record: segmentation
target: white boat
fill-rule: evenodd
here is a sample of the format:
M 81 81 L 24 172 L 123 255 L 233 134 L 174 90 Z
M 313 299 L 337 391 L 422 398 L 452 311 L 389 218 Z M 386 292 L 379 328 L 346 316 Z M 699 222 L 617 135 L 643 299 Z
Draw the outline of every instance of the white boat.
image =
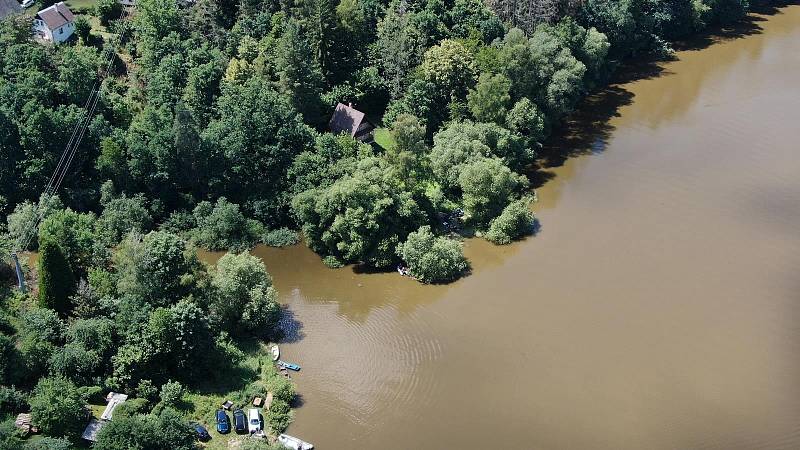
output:
M 314 448 L 313 444 L 308 443 L 298 438 L 288 435 L 284 434 L 280 434 L 277 439 L 279 443 L 291 449 L 296 450 L 311 450 Z
M 272 354 L 273 361 L 277 361 L 279 359 L 280 355 L 279 347 L 277 345 L 273 345 L 270 350 Z

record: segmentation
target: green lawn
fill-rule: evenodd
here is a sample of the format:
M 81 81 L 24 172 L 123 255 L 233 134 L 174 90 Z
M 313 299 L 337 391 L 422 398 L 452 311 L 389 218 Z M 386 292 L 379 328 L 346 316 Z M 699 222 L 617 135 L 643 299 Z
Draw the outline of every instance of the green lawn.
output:
M 389 129 L 381 127 L 374 130 L 374 137 L 375 143 L 381 147 L 385 150 L 392 148 L 395 144 L 394 140 Z
M 240 408 L 246 412 L 251 407 L 253 398 L 257 395 L 265 399 L 270 383 L 270 377 L 282 377 L 273 366 L 269 346 L 263 343 L 251 343 L 245 350 L 246 355 L 242 362 L 235 368 L 230 370 L 223 385 L 210 386 L 184 394 L 181 408 L 188 420 L 204 425 L 208 430 L 212 438 L 209 442 L 202 444 L 207 449 L 224 449 L 236 447 L 235 441 L 254 438 L 246 435 L 242 436 L 235 433 L 221 434 L 216 431 L 215 414 L 225 400 L 231 400 L 234 404 L 234 408 Z M 278 432 L 270 432 L 266 412 L 262 410 L 265 430 L 274 435 Z M 232 419 L 230 410 L 227 415 Z
M 84 14 L 89 13 L 93 14 L 94 10 L 97 0 L 66 0 L 65 2 L 72 12 L 76 14 Z

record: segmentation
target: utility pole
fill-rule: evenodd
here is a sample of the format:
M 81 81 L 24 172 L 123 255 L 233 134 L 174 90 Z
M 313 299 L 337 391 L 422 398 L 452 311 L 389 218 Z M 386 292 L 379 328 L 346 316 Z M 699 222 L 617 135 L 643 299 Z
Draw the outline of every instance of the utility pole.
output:
M 26 289 L 22 269 L 16 252 L 10 254 L 14 262 L 17 276 L 18 280 L 18 287 L 21 292 L 26 292 Z

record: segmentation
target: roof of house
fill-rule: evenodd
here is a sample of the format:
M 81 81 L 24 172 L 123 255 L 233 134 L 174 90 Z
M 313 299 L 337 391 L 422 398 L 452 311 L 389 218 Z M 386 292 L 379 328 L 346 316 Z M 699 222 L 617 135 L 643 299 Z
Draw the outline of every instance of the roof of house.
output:
M 104 411 L 101 416 L 101 420 L 112 420 L 113 411 L 117 406 L 127 400 L 128 396 L 124 394 L 118 393 L 110 392 L 107 396 L 108 403 Z
M 37 18 L 41 19 L 50 30 L 55 30 L 66 24 L 74 21 L 74 16 L 68 7 L 63 2 L 59 2 L 51 6 L 42 10 L 37 13 Z
M 0 19 L 2 19 L 13 14 L 19 13 L 22 9 L 21 5 L 15 0 L 0 0 Z
M 31 414 L 21 413 L 20 413 L 15 420 L 15 426 L 20 427 L 31 424 L 32 416 Z
M 98 431 L 107 423 L 104 421 L 100 421 L 94 418 L 92 418 L 89 423 L 86 427 L 81 436 L 84 439 L 88 441 L 95 442 Z
M 339 103 L 337 105 L 333 115 L 329 123 L 330 128 L 333 133 L 347 133 L 354 138 L 358 130 L 362 123 L 369 123 L 365 118 L 365 114 L 353 108 L 352 106 Z

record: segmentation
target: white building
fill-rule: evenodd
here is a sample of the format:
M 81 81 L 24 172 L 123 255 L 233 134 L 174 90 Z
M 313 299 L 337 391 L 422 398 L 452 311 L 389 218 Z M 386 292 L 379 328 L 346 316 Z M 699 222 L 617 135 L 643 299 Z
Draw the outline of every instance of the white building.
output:
M 34 19 L 34 30 L 36 37 L 45 41 L 56 43 L 61 43 L 67 40 L 74 32 L 74 16 L 67 6 L 62 1 L 38 12 Z
M 127 400 L 128 396 L 124 394 L 110 392 L 106 398 L 108 403 L 99 420 L 95 418 L 92 418 L 82 434 L 83 439 L 89 442 L 96 442 L 98 432 L 104 426 L 113 419 L 113 410 L 119 405 Z

